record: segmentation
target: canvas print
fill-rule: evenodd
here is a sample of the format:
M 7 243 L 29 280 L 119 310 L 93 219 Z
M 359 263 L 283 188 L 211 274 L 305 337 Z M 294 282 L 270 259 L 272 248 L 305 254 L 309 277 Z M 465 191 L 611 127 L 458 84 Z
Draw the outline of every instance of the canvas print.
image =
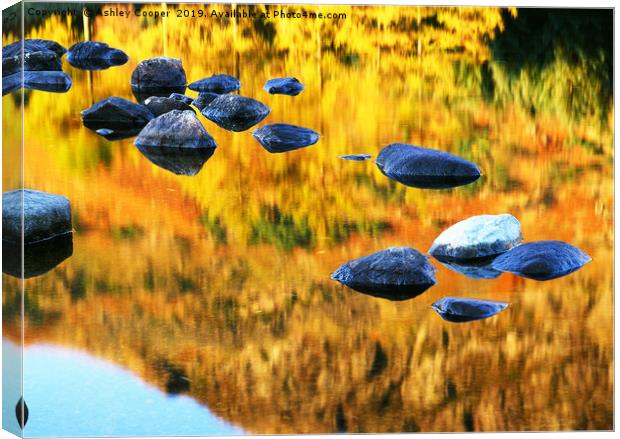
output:
M 3 191 L 2 196 L 3 428 L 22 437 L 155 436 L 338 433 L 564 431 L 613 430 L 613 219 L 613 9 L 334 5 L 21 2 L 3 11 L 2 56 Z

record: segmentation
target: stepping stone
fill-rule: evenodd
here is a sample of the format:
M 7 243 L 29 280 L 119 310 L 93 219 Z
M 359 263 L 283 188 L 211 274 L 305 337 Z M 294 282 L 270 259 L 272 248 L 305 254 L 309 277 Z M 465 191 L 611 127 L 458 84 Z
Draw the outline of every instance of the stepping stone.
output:
M 459 323 L 485 319 L 495 315 L 507 308 L 509 304 L 504 302 L 488 301 L 475 299 L 471 299 L 450 297 L 446 297 L 432 304 L 432 308 L 446 321 Z
M 214 100 L 221 95 L 218 94 L 209 92 L 203 92 L 199 94 L 199 95 L 193 102 L 192 104 L 200 111 L 201 111 L 206 107 Z
M 62 64 L 60 59 L 55 52 L 49 51 L 40 51 L 38 52 L 25 53 L 23 61 L 23 66 L 25 71 L 62 71 Z M 2 76 L 8 76 L 12 74 L 21 72 L 22 64 L 22 57 L 19 55 L 11 57 L 3 58 L 2 63 Z
M 352 260 L 342 265 L 331 275 L 331 279 L 335 280 L 357 291 L 374 296 L 394 300 L 405 300 L 418 296 L 436 283 L 435 268 L 428 262 L 428 258 L 413 248 L 405 247 L 394 247 L 366 256 Z
M 419 188 L 438 189 L 450 188 L 468 184 L 477 180 L 481 176 L 480 171 L 476 165 L 464 159 L 446 152 L 406 144 L 394 143 L 382 149 L 377 158 L 376 163 L 381 172 L 388 177 L 407 186 Z
M 541 281 L 553 279 L 567 275 L 579 269 L 593 259 L 575 246 L 561 241 L 548 240 L 523 244 L 497 257 L 492 264 L 492 268 L 500 271 L 513 273 L 520 276 Z
M 179 100 L 172 98 L 168 97 L 164 97 L 152 96 L 145 100 L 144 105 L 156 116 L 166 113 L 173 110 L 189 111 L 196 112 L 189 105 Z
M 46 51 L 52 51 L 60 58 L 67 51 L 64 47 L 54 41 L 39 39 L 25 39 L 24 44 L 23 53 Z M 20 55 L 22 51 L 21 41 L 17 41 L 2 48 L 2 57 L 5 58 Z
M 200 92 L 210 92 L 218 94 L 226 94 L 240 89 L 240 81 L 236 78 L 232 76 L 224 74 L 217 74 L 191 83 L 188 87 L 189 89 Z
M 215 99 L 206 107 L 202 110 L 202 114 L 208 119 L 212 121 L 222 128 L 230 131 L 237 132 L 244 131 L 259 123 L 270 113 L 270 109 L 262 103 L 253 99 L 237 95 L 228 95 L 221 95 Z
M 172 58 L 162 56 L 145 60 L 139 63 L 133 72 L 131 78 L 131 84 L 132 90 L 138 101 L 142 102 L 150 96 L 168 96 L 172 93 L 184 93 L 186 86 L 186 75 L 180 59 Z
M 119 97 L 109 97 L 98 102 L 88 109 L 81 111 L 83 125 L 91 129 L 96 130 L 104 129 L 113 132 L 122 132 L 139 130 L 155 117 L 153 113 L 146 107 Z M 102 135 L 111 135 L 109 131 L 98 133 Z
M 77 68 L 87 70 L 102 70 L 110 67 L 124 65 L 129 59 L 126 53 L 121 50 L 112 48 L 106 43 L 91 41 L 84 41 L 75 44 L 68 49 L 67 56 L 67 60 L 69 64 Z
M 282 153 L 298 149 L 312 145 L 319 141 L 320 137 L 318 133 L 310 129 L 288 124 L 277 123 L 265 125 L 255 130 L 252 134 L 266 150 L 272 153 Z
M 200 148 L 215 149 L 217 145 L 213 139 L 202 125 L 200 121 L 193 111 L 172 110 L 157 117 L 149 122 L 142 130 L 134 142 L 135 146 L 156 147 L 181 148 Z

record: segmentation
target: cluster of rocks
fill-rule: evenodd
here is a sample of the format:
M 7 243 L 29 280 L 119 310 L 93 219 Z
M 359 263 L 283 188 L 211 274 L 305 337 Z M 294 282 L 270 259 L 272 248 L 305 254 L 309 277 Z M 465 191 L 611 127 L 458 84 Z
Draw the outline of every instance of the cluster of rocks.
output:
M 68 50 L 56 42 L 50 40 L 36 39 L 28 39 L 22 41 L 17 41 L 2 48 L 3 84 L 3 96 L 23 88 L 58 93 L 66 92 L 72 87 L 72 81 L 69 75 L 62 70 L 62 57 L 66 52 L 67 62 L 75 68 L 90 70 L 100 70 L 119 65 L 125 64 L 128 60 L 128 56 L 121 50 L 110 48 L 107 44 L 93 41 L 80 42 L 72 46 Z
M 442 232 L 435 240 L 428 253 L 449 268 L 472 278 L 493 279 L 505 271 L 524 277 L 541 281 L 553 279 L 572 273 L 591 261 L 590 257 L 573 245 L 560 241 L 542 241 L 522 243 L 522 235 L 519 221 L 510 214 L 474 216 L 455 224 Z M 392 300 L 403 300 L 413 298 L 425 291 L 436 283 L 435 269 L 429 262 L 428 257 L 413 248 L 399 247 L 385 250 L 347 262 L 338 268 L 332 275 L 332 279 L 360 292 Z M 456 322 L 477 320 L 493 316 L 506 308 L 508 303 L 461 298 L 445 298 L 433 304 L 433 308 L 446 320 Z

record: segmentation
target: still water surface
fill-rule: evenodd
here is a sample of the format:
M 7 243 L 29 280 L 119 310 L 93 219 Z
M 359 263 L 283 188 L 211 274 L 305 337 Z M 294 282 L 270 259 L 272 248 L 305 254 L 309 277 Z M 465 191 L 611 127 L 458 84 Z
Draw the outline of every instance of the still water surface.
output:
M 585 43 L 575 35 L 607 22 L 595 13 L 537 15 L 526 11 L 502 12 L 494 9 L 376 8 L 337 7 L 348 14 L 345 22 L 153 19 L 96 17 L 87 24 L 90 38 L 124 50 L 131 59 L 126 65 L 96 72 L 80 71 L 62 61 L 74 84 L 67 94 L 25 92 L 25 186 L 67 196 L 72 202 L 74 229 L 73 255 L 52 270 L 25 282 L 24 398 L 31 408 L 26 435 L 194 434 L 611 429 L 613 377 L 613 165 L 611 101 L 605 29 L 586 34 L 604 36 Z M 262 101 L 273 110 L 264 123 L 286 122 L 314 129 L 323 136 L 315 146 L 285 154 L 269 155 L 248 132 L 230 133 L 199 116 L 219 147 L 196 177 L 178 176 L 153 164 L 134 147 L 131 139 L 109 142 L 81 125 L 80 111 L 111 95 L 134 100 L 128 80 L 139 60 L 164 55 L 181 58 L 190 82 L 217 72 L 239 76 L 242 94 Z M 359 294 L 328 279 L 342 262 L 392 246 L 411 246 L 425 253 L 445 227 L 473 215 L 510 213 L 520 220 L 525 241 L 559 238 L 580 247 L 594 259 L 580 271 L 546 283 L 504 274 L 496 279 L 470 279 L 435 262 L 438 284 L 413 300 L 398 303 Z M 338 155 L 365 153 L 375 155 L 392 142 L 413 143 L 452 152 L 478 164 L 484 177 L 470 185 L 450 190 L 419 190 L 387 180 L 371 161 L 342 161 Z M 431 310 L 430 304 L 446 295 L 511 302 L 509 308 L 491 319 L 465 324 L 447 323 Z M 83 19 L 55 17 L 27 24 L 27 37 L 52 39 L 67 47 L 85 38 Z M 15 344 L 20 340 L 19 281 L 3 274 L 4 335 Z M 270 95 L 261 89 L 266 79 L 295 75 L 307 88 L 297 97 Z M 19 136 L 18 126 L 5 115 L 2 124 L 7 135 Z M 4 115 L 18 105 L 15 94 L 3 97 Z M 563 40 L 527 29 L 563 29 Z M 18 180 L 4 171 L 4 191 L 18 186 Z M 4 163 L 16 162 L 18 152 L 5 148 Z M 64 412 L 63 426 L 49 421 Z M 15 35 L 4 34 L 4 45 L 15 40 Z M 562 26 L 540 26 L 543 19 Z M 555 56 L 536 57 L 536 49 Z

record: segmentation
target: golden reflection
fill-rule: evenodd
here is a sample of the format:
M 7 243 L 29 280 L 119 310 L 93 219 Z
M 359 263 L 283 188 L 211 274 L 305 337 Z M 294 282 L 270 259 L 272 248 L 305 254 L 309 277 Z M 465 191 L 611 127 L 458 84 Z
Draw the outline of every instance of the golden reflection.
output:
M 253 433 L 277 433 L 611 429 L 613 377 L 613 161 L 612 102 L 599 81 L 584 74 L 600 67 L 586 60 L 576 66 L 560 54 L 546 66 L 524 66 L 517 76 L 496 58 L 497 46 L 521 11 L 480 8 L 292 6 L 288 9 L 347 13 L 346 20 L 230 20 L 170 18 L 92 18 L 91 39 L 122 49 L 131 57 L 127 65 L 88 73 L 62 63 L 74 82 L 68 94 L 25 92 L 25 186 L 68 196 L 73 208 L 75 235 L 73 256 L 45 275 L 25 281 L 26 343 L 41 341 L 75 347 L 124 366 L 165 390 L 169 376 L 162 364 L 174 365 L 191 379 L 189 394 L 219 416 Z M 242 94 L 261 100 L 273 110 L 264 123 L 285 122 L 312 128 L 322 135 L 313 147 L 281 155 L 267 154 L 248 132 L 230 133 L 199 116 L 219 147 L 196 177 L 177 176 L 150 163 L 132 144 L 132 138 L 111 143 L 80 125 L 80 111 L 111 95 L 133 100 L 128 80 L 138 61 L 163 54 L 182 59 L 189 83 L 217 72 L 239 76 Z M 329 274 L 344 261 L 393 245 L 410 245 L 424 252 L 445 227 L 472 215 L 507 212 L 520 219 L 525 240 L 562 239 L 582 248 L 594 261 L 568 277 L 541 283 L 505 274 L 494 280 L 471 280 L 436 263 L 439 284 L 414 300 L 396 303 L 361 295 L 329 280 Z M 352 153 L 376 153 L 391 142 L 407 142 L 450 151 L 477 163 L 485 175 L 471 186 L 441 191 L 411 189 L 388 180 L 372 162 L 346 162 L 337 156 Z M 430 303 L 446 295 L 508 301 L 512 305 L 497 317 L 468 324 L 446 323 L 430 309 Z M 53 17 L 27 27 L 27 37 L 52 39 L 67 47 L 84 39 L 83 19 Z M 4 332 L 19 339 L 19 282 L 3 275 Z M 296 98 L 268 94 L 261 89 L 267 78 L 295 75 L 306 87 Z M 3 97 L 3 129 L 11 136 L 20 136 L 7 114 L 18 109 L 15 94 Z M 588 106 L 574 106 L 576 89 L 596 98 Z M 4 172 L 4 189 L 17 185 L 8 172 Z M 493 79 L 492 96 L 486 95 L 489 74 Z M 159 3 L 143 10 L 162 10 Z M 8 33 L 4 45 L 17 39 Z M 558 88 L 547 94 L 549 82 Z

